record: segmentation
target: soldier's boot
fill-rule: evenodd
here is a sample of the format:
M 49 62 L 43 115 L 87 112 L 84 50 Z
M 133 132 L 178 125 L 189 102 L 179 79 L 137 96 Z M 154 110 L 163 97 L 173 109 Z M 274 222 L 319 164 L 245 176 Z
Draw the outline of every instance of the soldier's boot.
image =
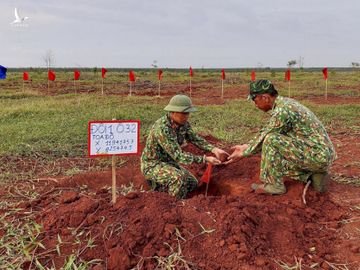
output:
M 252 183 L 251 187 L 255 192 L 266 193 L 266 194 L 279 195 L 286 193 L 286 187 L 283 185 L 262 184 L 260 184 Z
M 165 192 L 167 191 L 167 187 L 163 185 L 161 185 L 152 180 L 146 180 L 147 183 L 149 188 L 151 189 L 149 190 L 161 192 Z
M 311 174 L 310 178 L 313 189 L 318 192 L 323 193 L 326 191 L 327 187 L 327 185 L 330 179 L 330 175 L 327 173 L 316 173 L 312 175 Z

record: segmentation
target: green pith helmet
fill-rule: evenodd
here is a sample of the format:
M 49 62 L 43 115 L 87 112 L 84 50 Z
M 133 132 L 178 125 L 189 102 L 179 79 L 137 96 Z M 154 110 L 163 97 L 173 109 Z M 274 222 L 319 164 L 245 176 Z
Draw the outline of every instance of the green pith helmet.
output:
M 197 111 L 197 110 L 192 104 L 191 100 L 188 96 L 184 95 L 176 95 L 172 97 L 168 104 L 164 109 L 165 111 L 174 112 L 179 112 L 188 113 Z
M 262 94 L 269 93 L 267 94 L 277 93 L 277 91 L 271 81 L 265 79 L 261 79 L 250 83 L 250 92 L 248 97 L 249 101 L 251 99 L 253 100 L 258 94 Z

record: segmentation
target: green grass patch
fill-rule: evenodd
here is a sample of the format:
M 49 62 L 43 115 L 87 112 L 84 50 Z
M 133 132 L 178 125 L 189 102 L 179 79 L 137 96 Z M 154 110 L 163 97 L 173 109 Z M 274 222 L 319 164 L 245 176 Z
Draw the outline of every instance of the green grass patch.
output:
M 87 156 L 87 132 L 88 122 L 92 120 L 131 119 L 141 119 L 141 134 L 142 142 L 154 122 L 165 113 L 163 109 L 169 99 L 143 96 L 134 96 L 130 97 L 93 94 L 67 94 L 52 96 L 42 96 L 36 93 L 6 90 L 0 94 L 0 127 L 1 131 L 0 148 L 0 157 L 25 158 L 37 158 L 44 163 L 50 163 L 59 158 L 81 158 Z M 195 130 L 204 135 L 211 135 L 229 144 L 246 143 L 256 134 L 269 118 L 269 113 L 264 113 L 256 108 L 253 103 L 239 98 L 222 105 L 215 105 L 199 106 L 199 112 L 192 114 L 190 120 Z M 346 130 L 359 132 L 360 121 L 358 115 L 360 104 L 336 105 L 320 105 L 306 101 L 301 102 L 310 108 L 328 128 L 330 134 L 339 130 Z M 0 179 L 10 179 L 14 173 L 9 173 L 9 164 L 5 162 L 0 165 Z M 65 173 L 71 175 L 75 172 L 70 170 Z M 62 173 L 54 171 L 50 174 Z

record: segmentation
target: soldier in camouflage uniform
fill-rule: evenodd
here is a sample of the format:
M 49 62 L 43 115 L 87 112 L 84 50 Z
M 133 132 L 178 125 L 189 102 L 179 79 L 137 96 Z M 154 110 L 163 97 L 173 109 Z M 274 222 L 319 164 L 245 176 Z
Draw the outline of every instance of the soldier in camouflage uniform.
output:
M 218 159 L 225 160 L 229 155 L 224 151 L 215 147 L 194 132 L 188 121 L 189 113 L 197 110 L 192 104 L 190 98 L 184 95 L 176 95 L 171 99 L 169 103 L 164 109 L 168 113 L 156 121 L 151 129 L 147 138 L 146 145 L 143 151 L 141 159 L 141 170 L 145 178 L 155 191 L 166 191 L 171 195 L 181 198 L 185 198 L 188 193 L 196 189 L 198 185 L 198 180 L 188 171 L 180 166 L 179 164 L 203 163 L 208 162 L 217 165 L 222 162 Z M 208 156 L 198 156 L 184 151 L 180 148 L 186 141 L 205 151 L 214 153 L 216 157 Z
M 267 80 L 260 80 L 250 83 L 250 93 L 249 97 L 253 100 L 258 108 L 266 112 L 272 110 L 271 117 L 268 123 L 252 141 L 248 144 L 235 146 L 235 150 L 228 159 L 232 162 L 233 160 L 249 156 L 261 150 L 262 152 L 260 178 L 265 184 L 253 184 L 252 189 L 271 194 L 282 194 L 286 192 L 286 189 L 282 179 L 285 175 L 293 179 L 304 182 L 311 181 L 314 189 L 319 192 L 324 192 L 329 177 L 327 173 L 330 166 L 336 157 L 336 154 L 332 143 L 323 125 L 315 115 L 310 110 L 293 99 L 279 96 L 276 90 L 271 82 Z

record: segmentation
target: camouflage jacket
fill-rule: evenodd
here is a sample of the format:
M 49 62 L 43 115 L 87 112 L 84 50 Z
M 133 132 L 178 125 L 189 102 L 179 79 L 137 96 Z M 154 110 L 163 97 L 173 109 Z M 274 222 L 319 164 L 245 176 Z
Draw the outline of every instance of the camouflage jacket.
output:
M 192 153 L 185 152 L 181 149 L 181 145 L 186 141 L 191 143 L 203 150 L 210 151 L 215 147 L 210 144 L 204 139 L 195 133 L 187 121 L 184 126 L 178 126 L 173 123 L 170 117 L 170 114 L 166 114 L 155 122 L 148 135 L 145 147 L 142 154 L 141 161 L 141 169 L 143 172 L 148 168 L 155 166 L 162 162 L 177 164 L 178 163 L 186 164 L 197 163 L 204 163 L 204 157 L 191 154 Z
M 244 152 L 244 156 L 248 156 L 261 150 L 261 145 L 267 134 L 274 132 L 282 134 L 291 137 L 299 139 L 304 142 L 306 148 L 310 149 L 319 153 L 331 156 L 332 160 L 336 159 L 336 154 L 332 143 L 323 125 L 317 117 L 310 110 L 293 99 L 278 96 L 275 101 L 270 120 L 267 124 L 254 139 L 249 142 L 249 148 Z

